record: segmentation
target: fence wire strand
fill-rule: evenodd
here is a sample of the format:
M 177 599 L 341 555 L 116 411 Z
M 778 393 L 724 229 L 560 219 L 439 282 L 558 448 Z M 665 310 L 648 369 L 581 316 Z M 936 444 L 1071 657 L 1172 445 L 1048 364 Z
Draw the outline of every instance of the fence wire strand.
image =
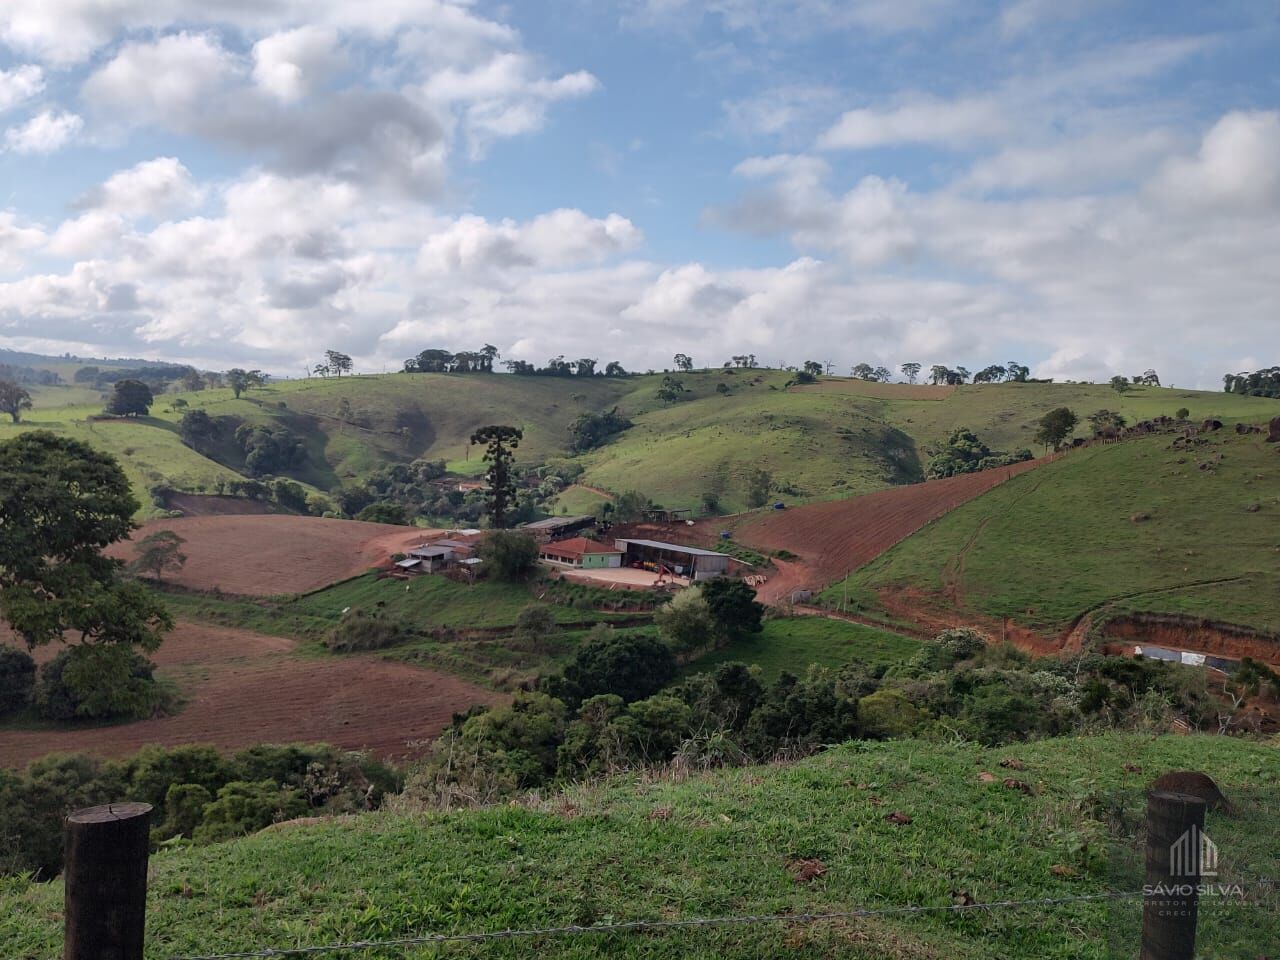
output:
M 986 910 L 1042 907 L 1100 901 L 1142 898 L 1143 890 L 1061 897 L 924 906 L 906 906 L 858 909 L 818 913 L 751 915 L 673 920 L 634 920 L 584 926 L 576 924 L 541 928 L 514 928 L 497 931 L 451 934 L 443 933 L 382 940 L 371 940 L 288 948 L 265 948 L 241 952 L 180 956 L 170 960 L 246 960 L 317 955 L 330 952 L 349 952 L 445 944 L 478 943 L 489 941 L 682 929 L 775 923 L 782 924 L 804 924 L 873 917 L 933 913 L 955 913 Z

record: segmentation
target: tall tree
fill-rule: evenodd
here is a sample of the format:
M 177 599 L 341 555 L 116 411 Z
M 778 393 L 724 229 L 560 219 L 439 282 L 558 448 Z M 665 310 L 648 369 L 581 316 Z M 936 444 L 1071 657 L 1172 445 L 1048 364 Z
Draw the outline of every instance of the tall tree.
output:
M 326 362 L 330 369 L 339 377 L 344 373 L 348 373 L 352 370 L 353 362 L 350 356 L 335 350 L 330 349 L 325 351 L 325 356 Z
M 1049 412 L 1042 417 L 1039 422 L 1039 429 L 1035 436 L 1035 441 L 1058 451 L 1062 444 L 1073 432 L 1078 422 L 1078 417 L 1073 411 L 1066 407 L 1060 407 Z
M 233 392 L 234 397 L 238 399 L 244 391 L 248 388 L 250 383 L 248 371 L 241 368 L 232 368 L 226 372 L 224 377 L 226 384 Z
M 140 380 L 132 379 L 126 379 L 115 382 L 113 389 L 113 393 L 106 406 L 106 413 L 118 416 L 135 417 L 147 414 L 154 401 L 153 395 L 149 386 Z
M 488 425 L 471 434 L 470 443 L 487 445 L 483 460 L 491 465 L 485 476 L 488 486 L 486 507 L 492 527 L 504 528 L 508 509 L 515 496 L 515 483 L 511 468 L 514 460 L 513 450 L 517 448 L 524 434 L 519 428 L 503 425 Z
M 140 585 L 120 578 L 121 562 L 103 555 L 103 548 L 126 537 L 133 528 L 132 516 L 140 506 L 131 494 L 128 480 L 114 459 L 81 442 L 44 431 L 34 431 L 0 444 L 0 615 L 31 648 L 76 634 L 80 643 L 130 645 L 149 651 L 157 648 L 173 622 L 161 602 Z
M 943 385 L 951 382 L 954 376 L 953 372 L 947 367 L 943 365 L 936 364 L 931 367 L 930 374 L 930 378 L 933 385 Z
M 693 359 L 684 353 L 676 353 L 673 359 L 676 369 L 682 372 L 691 372 L 693 368 Z
M 679 400 L 686 391 L 682 381 L 671 375 L 665 375 L 656 394 L 657 398 L 668 404 Z
M 483 372 L 489 373 L 493 372 L 494 361 L 500 357 L 498 349 L 494 346 L 490 344 L 485 344 L 479 352 L 483 359 L 482 368 Z
M 32 400 L 29 392 L 17 383 L 9 380 L 0 380 L 0 412 L 6 413 L 11 416 L 13 424 L 20 422 L 22 412 L 32 408 Z
M 1111 378 L 1110 385 L 1117 393 L 1122 394 L 1128 392 L 1131 386 L 1129 379 L 1121 375 L 1116 375 Z
M 875 370 L 873 366 L 867 363 L 863 362 L 852 367 L 851 374 L 854 378 L 865 380 L 872 380 L 875 374 Z
M 921 364 L 917 362 L 908 362 L 901 365 L 900 369 L 901 373 L 905 376 L 910 384 L 915 384 L 922 368 Z
M 164 571 L 179 571 L 185 565 L 187 558 L 180 548 L 187 541 L 173 530 L 159 530 L 138 541 L 135 550 L 135 558 L 129 565 L 130 571 L 136 573 L 149 573 L 158 581 L 162 580 Z
M 997 364 L 993 364 L 986 367 L 974 374 L 973 379 L 973 383 L 989 383 L 998 382 L 1006 377 L 1007 371 L 1006 367 Z
M 1030 374 L 1030 368 L 1016 361 L 1009 361 L 1005 366 L 1007 380 L 1011 382 L 1026 382 Z

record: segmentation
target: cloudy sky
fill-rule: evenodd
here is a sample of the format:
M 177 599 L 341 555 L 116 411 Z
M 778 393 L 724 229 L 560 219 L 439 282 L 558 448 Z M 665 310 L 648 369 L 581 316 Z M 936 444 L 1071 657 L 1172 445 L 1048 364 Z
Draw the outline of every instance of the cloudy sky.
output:
M 46 352 L 146 356 L 298 374 L 328 346 L 353 354 L 362 370 L 392 369 L 424 347 L 466 349 L 493 342 L 505 356 L 540 362 L 558 354 L 660 369 L 679 350 L 708 365 L 748 351 L 771 365 L 830 359 L 842 373 L 854 362 L 984 365 L 1019 358 L 1042 376 L 1094 379 L 1156 367 L 1168 383 L 1217 387 L 1221 374 L 1280 361 L 1280 7 L 1268 0 L 1005 0 L 535 0 L 508 5 L 475 0 L 4 0 L 0 5 L 0 345 Z

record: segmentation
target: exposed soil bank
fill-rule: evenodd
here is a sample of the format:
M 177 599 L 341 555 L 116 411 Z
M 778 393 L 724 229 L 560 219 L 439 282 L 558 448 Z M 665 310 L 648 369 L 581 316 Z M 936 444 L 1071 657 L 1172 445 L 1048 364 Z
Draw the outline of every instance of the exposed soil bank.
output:
M 1106 642 L 1138 645 L 1145 644 L 1214 655 L 1237 660 L 1246 657 L 1280 668 L 1280 639 L 1259 634 L 1242 627 L 1182 616 L 1154 614 L 1129 614 L 1111 618 L 1100 629 L 1101 638 Z

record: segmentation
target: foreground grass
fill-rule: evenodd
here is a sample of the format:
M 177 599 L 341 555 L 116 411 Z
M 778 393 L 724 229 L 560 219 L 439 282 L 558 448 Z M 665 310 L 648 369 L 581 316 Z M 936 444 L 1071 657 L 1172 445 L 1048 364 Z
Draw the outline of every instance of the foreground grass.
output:
M 817 617 L 766 619 L 762 633 L 749 636 L 690 664 L 685 672 L 703 672 L 722 662 L 741 661 L 759 666 L 764 680 L 772 682 L 785 671 L 802 677 L 810 665 L 835 667 L 855 661 L 873 666 L 887 666 L 907 661 L 918 649 L 919 642 L 911 638 L 854 623 Z
M 1223 882 L 1266 875 L 1280 859 L 1277 745 L 1221 738 L 1127 735 L 1045 741 L 1004 751 L 911 742 L 846 745 L 793 765 L 726 770 L 685 781 L 625 776 L 544 801 L 465 812 L 411 816 L 379 813 L 312 826 L 287 827 L 212 848 L 164 850 L 153 857 L 148 910 L 148 958 L 452 932 L 639 919 L 844 910 L 865 906 L 948 905 L 965 896 L 977 901 L 1073 896 L 1141 886 L 1137 836 L 1143 783 L 1164 770 L 1193 767 L 1209 772 L 1242 809 L 1234 819 L 1211 814 L 1207 828 L 1219 846 Z M 750 958 L 792 955 L 870 958 L 1105 958 L 1136 956 L 1141 907 L 1133 900 L 1022 909 L 892 916 L 792 927 L 773 924 L 522 941 L 368 954 L 372 956 Z M 61 884 L 0 883 L 0 955 L 49 958 L 60 950 Z M 1280 912 L 1270 903 L 1216 902 L 1201 908 L 1201 954 L 1207 957 L 1257 957 L 1280 947 Z M 976 780 L 1010 754 L 1022 759 L 1032 795 Z M 798 859 L 818 860 L 826 872 L 804 883 L 794 878 Z M 885 820 L 891 810 L 913 818 L 900 827 Z M 1142 765 L 1143 773 L 1125 773 L 1124 763 Z
M 879 589 L 905 587 L 954 596 L 962 604 L 982 613 L 1058 631 L 1083 612 L 1114 603 L 1117 608 L 1201 616 L 1268 630 L 1280 629 L 1280 465 L 1275 446 L 1261 442 L 1261 437 L 1222 432 L 1207 445 L 1185 452 L 1170 449 L 1170 437 L 1157 437 L 1086 449 L 1016 478 L 929 525 L 850 577 L 848 596 L 873 607 Z M 822 596 L 838 602 L 843 590 L 838 583 Z

